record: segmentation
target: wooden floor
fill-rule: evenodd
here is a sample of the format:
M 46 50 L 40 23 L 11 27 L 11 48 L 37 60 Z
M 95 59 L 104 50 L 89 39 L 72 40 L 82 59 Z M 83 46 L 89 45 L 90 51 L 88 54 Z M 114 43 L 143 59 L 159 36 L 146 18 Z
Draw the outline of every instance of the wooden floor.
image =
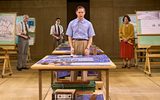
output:
M 118 68 L 113 70 L 110 70 L 110 100 L 160 100 L 160 69 L 153 69 L 152 72 L 152 77 L 149 77 L 142 72 L 139 68 L 132 67 L 131 69 L 121 69 L 121 65 L 119 62 L 115 62 Z M 16 61 L 13 61 L 12 64 L 13 72 L 14 72 L 12 76 L 8 76 L 4 78 L 0 78 L 0 100 L 38 100 L 38 75 L 37 71 L 29 69 L 30 70 L 18 71 L 16 70 L 14 65 L 16 65 Z M 45 72 L 44 74 L 43 72 L 43 94 L 44 100 L 51 100 L 51 94 L 52 92 L 50 86 L 50 74 L 49 72 Z

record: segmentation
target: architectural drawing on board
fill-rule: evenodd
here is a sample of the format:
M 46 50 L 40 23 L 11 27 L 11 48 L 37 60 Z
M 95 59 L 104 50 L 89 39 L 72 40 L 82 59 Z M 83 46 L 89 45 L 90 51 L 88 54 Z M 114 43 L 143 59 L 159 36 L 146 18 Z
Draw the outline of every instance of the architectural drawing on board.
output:
M 137 13 L 136 11 L 137 17 L 137 19 L 144 20 L 152 20 L 159 19 L 160 18 L 159 15 L 160 12 L 158 11 L 138 11 Z
M 0 13 L 0 44 L 15 44 L 15 27 L 16 13 Z
M 160 34 L 160 11 L 137 11 L 136 13 L 137 15 L 139 32 L 141 34 Z

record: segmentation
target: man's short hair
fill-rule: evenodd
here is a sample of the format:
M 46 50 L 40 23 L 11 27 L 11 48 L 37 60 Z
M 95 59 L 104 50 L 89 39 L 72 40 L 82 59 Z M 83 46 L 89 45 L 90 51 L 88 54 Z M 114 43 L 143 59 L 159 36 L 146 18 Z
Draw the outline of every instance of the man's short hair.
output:
M 60 18 L 56 18 L 57 21 L 59 19 L 60 21 Z
M 85 7 L 84 7 L 80 5 L 78 7 L 77 5 L 76 11 L 78 11 L 78 9 L 84 9 L 85 12 Z
M 25 14 L 24 16 L 23 14 L 23 20 L 25 18 L 29 18 L 29 15 Z
M 130 17 L 128 15 L 124 15 L 123 19 L 123 23 L 125 18 L 126 17 L 130 23 L 131 20 Z

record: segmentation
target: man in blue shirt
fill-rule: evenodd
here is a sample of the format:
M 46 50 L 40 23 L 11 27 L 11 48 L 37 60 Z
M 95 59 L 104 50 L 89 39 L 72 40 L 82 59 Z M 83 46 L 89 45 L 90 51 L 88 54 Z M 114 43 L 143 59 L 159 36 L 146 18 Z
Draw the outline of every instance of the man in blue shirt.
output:
M 82 6 L 78 6 L 76 10 L 76 12 L 77 18 L 71 21 L 68 26 L 66 34 L 68 37 L 69 44 L 71 48 L 71 56 L 72 54 L 85 55 L 89 55 L 89 49 L 92 43 L 93 36 L 95 36 L 95 33 L 92 25 L 90 21 L 89 21 L 84 18 L 85 12 L 85 8 Z M 77 79 L 77 75 L 76 75 L 77 73 L 73 71 L 71 71 L 71 81 L 75 81 Z M 87 71 L 83 71 L 82 80 L 85 81 L 87 76 Z

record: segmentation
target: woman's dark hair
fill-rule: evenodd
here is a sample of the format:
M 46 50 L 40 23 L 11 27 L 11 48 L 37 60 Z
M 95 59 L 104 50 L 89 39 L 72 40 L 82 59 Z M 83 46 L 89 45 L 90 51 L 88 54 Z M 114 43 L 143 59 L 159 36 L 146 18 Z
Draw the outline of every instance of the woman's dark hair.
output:
M 60 19 L 61 18 L 56 18 L 56 20 Z
M 126 16 L 126 18 L 127 18 L 129 22 L 131 21 L 130 17 L 127 15 L 126 14 L 123 18 L 123 23 Z

